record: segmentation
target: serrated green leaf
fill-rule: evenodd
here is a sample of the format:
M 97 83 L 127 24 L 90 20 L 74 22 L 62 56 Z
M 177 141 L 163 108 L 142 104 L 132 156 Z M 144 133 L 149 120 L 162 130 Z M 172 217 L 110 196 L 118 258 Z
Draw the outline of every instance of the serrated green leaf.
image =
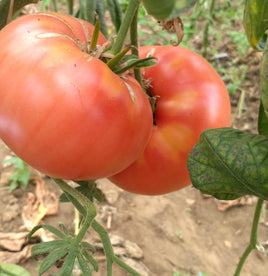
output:
M 27 236 L 27 239 L 30 239 L 33 234 L 41 228 L 44 228 L 52 233 L 58 237 L 65 240 L 66 236 L 56 228 L 50 225 L 38 225 L 34 227 Z
M 76 252 L 70 252 L 66 258 L 63 265 L 61 269 L 60 276 L 72 275 L 72 272 L 74 267 L 76 256 Z
M 250 134 L 230 128 L 209 129 L 202 133 L 198 142 L 188 156 L 188 169 L 192 183 L 195 188 L 199 189 L 202 193 L 209 194 L 219 199 L 230 200 L 246 195 L 254 195 L 267 200 L 268 196 L 268 138 L 263 136 Z
M 259 51 L 263 51 L 264 47 L 264 41 L 266 41 L 267 37 L 268 36 L 264 34 L 268 28 L 268 22 L 267 18 L 268 12 L 268 0 L 246 0 L 245 2 L 244 13 L 244 17 L 243 22 L 245 31 L 248 39 L 251 45 L 254 49 Z
M 39 276 L 43 274 L 50 268 L 60 259 L 65 256 L 68 252 L 68 249 L 64 248 L 59 248 L 61 249 L 58 249 L 49 254 L 42 262 L 39 269 Z
M 60 247 L 65 247 L 66 243 L 66 241 L 62 240 L 56 240 L 52 241 L 44 242 L 34 245 L 31 250 L 31 255 L 34 256 L 46 253 L 48 253 Z
M 14 264 L 8 263 L 1 263 L 0 266 L 0 276 L 31 276 L 29 272 L 22 267 Z

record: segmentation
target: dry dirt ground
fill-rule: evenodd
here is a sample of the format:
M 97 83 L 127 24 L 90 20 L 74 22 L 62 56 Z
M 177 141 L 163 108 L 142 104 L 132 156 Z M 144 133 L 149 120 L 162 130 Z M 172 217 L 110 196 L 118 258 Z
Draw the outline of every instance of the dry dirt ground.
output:
M 249 241 L 252 219 L 257 198 L 249 197 L 233 202 L 233 206 L 229 206 L 226 202 L 220 202 L 210 197 L 205 197 L 197 190 L 191 187 L 166 195 L 150 197 L 131 194 L 119 189 L 104 179 L 99 181 L 99 186 L 105 194 L 105 199 L 103 203 L 98 205 L 99 214 L 98 218 L 108 231 L 113 241 L 115 252 L 141 272 L 143 276 L 172 276 L 175 271 L 195 276 L 199 272 L 205 273 L 209 276 L 232 276 L 241 255 Z M 32 219 L 30 204 L 32 197 L 35 204 L 36 197 L 35 187 L 37 182 L 32 181 L 27 191 L 18 190 L 11 194 L 7 192 L 8 178 L 12 172 L 12 166 L 4 166 L 1 162 L 11 154 L 0 140 L 0 257 L 6 256 L 15 261 L 21 260 L 21 265 L 30 271 L 32 276 L 38 275 L 38 262 L 31 259 L 24 260 L 28 253 L 28 248 L 23 242 L 9 250 L 5 249 L 7 241 L 15 237 L 15 233 L 24 233 L 26 228 L 21 227 Z M 256 134 L 256 126 L 259 92 L 259 55 L 248 52 L 248 60 L 249 70 L 242 88 L 246 91 L 243 112 L 238 117 L 237 110 L 239 99 L 239 93 L 231 97 L 233 112 L 233 126 Z M 250 255 L 240 276 L 268 276 L 268 258 L 266 254 L 256 251 Z M 75 216 L 73 207 L 67 203 L 60 203 L 56 214 L 43 217 L 42 222 L 56 226 L 61 222 L 65 223 L 70 230 L 74 229 Z M 60 192 L 55 184 L 49 179 L 32 170 L 32 176 L 45 182 L 44 190 L 51 203 L 55 203 L 55 199 L 48 192 L 53 192 L 58 196 Z M 264 246 L 268 244 L 268 216 L 264 208 L 259 230 L 259 240 L 264 243 Z M 97 253 L 97 258 L 101 264 L 100 271 L 94 275 L 105 275 L 105 264 L 101 247 Z M 128 275 L 116 266 L 114 266 L 114 276 L 123 276 Z M 227 52 L 232 53 L 231 44 L 225 43 Z M 11 233 L 7 239 L 3 238 L 3 233 Z M 51 269 L 54 273 L 60 271 L 55 268 Z M 51 275 L 52 271 L 44 275 Z M 86 239 L 91 239 L 89 234 Z

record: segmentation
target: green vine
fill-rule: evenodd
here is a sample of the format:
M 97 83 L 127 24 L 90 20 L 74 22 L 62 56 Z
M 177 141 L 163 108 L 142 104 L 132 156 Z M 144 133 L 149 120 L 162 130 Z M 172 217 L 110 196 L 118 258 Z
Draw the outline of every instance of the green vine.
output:
M 235 272 L 234 276 L 240 276 L 243 266 L 244 265 L 246 260 L 252 251 L 256 249 L 259 245 L 258 236 L 258 229 L 261 212 L 264 201 L 261 199 L 259 199 L 257 203 L 254 216 L 251 233 L 250 240 L 250 242 L 248 246 L 245 250 L 239 262 Z

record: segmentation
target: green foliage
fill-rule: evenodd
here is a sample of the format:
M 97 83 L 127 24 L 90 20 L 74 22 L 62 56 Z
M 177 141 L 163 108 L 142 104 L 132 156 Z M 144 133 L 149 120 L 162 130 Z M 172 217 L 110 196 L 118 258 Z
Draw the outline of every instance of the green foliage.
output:
M 247 37 L 251 45 L 255 50 L 259 51 L 263 51 L 265 43 L 267 39 L 267 34 L 265 34 L 268 28 L 268 1 L 266 0 L 246 0 L 245 3 L 245 7 L 244 18 L 243 22 Z
M 244 80 L 245 80 L 248 67 L 247 65 L 233 66 L 235 65 L 231 62 L 227 62 L 224 67 L 222 64 L 217 64 L 213 63 L 213 65 L 216 70 L 221 76 L 221 77 L 225 83 L 229 94 L 233 94 L 239 90 L 240 90 Z
M 266 43 L 263 55 L 263 57 L 261 65 L 261 98 L 264 110 L 267 117 L 268 109 L 268 43 Z
M 148 13 L 148 14 L 152 15 L 155 19 L 160 20 L 167 20 L 172 19 L 177 17 L 182 13 L 190 9 L 198 1 L 194 0 L 179 0 L 181 1 L 173 0 L 157 0 L 159 1 L 151 0 L 141 0 L 142 3 L 146 9 Z
M 26 189 L 28 186 L 30 179 L 30 173 L 28 169 L 28 163 L 27 165 L 24 161 L 17 157 L 12 157 L 2 162 L 5 163 L 9 163 L 14 165 L 14 168 L 12 176 L 8 177 L 11 182 L 9 187 L 9 191 L 12 192 L 18 188 L 21 187 L 22 189 Z
M 198 142 L 188 156 L 188 168 L 192 184 L 203 193 L 211 195 L 219 199 L 230 200 L 246 195 L 254 195 L 266 200 L 268 199 L 268 154 L 267 150 L 268 146 L 268 138 L 258 135 L 250 134 L 231 128 L 222 128 L 220 129 L 213 129 L 207 130 L 202 133 Z
M 233 43 L 236 45 L 238 52 L 243 53 L 241 54 L 246 53 L 250 46 L 248 41 L 245 35 L 245 34 L 235 30 L 230 30 L 225 33 L 230 36 Z
M 90 243 L 83 241 L 84 236 L 90 228 L 98 234 L 102 242 L 107 262 L 107 275 L 112 275 L 112 269 L 114 262 L 134 276 L 141 276 L 140 274 L 130 267 L 116 256 L 115 256 L 107 231 L 95 220 L 96 214 L 97 216 L 96 209 L 91 199 L 93 199 L 96 194 L 96 186 L 92 182 L 80 181 L 78 182 L 80 186 L 92 185 L 89 190 L 93 194 L 86 193 L 86 196 L 78 189 L 73 188 L 62 180 L 58 179 L 54 179 L 55 182 L 64 193 L 66 198 L 70 201 L 80 213 L 82 218 L 79 233 L 75 235 L 69 232 L 67 228 L 62 224 L 60 224 L 60 230 L 50 225 L 38 225 L 29 233 L 28 238 L 29 240 L 33 234 L 41 228 L 44 228 L 54 234 L 59 239 L 54 241 L 45 242 L 32 246 L 32 256 L 35 257 L 41 254 L 48 254 L 41 263 L 39 270 L 39 276 L 43 275 L 48 270 L 59 260 L 63 262 L 60 273 L 61 276 L 71 275 L 76 261 L 84 275 L 91 276 L 93 271 L 98 271 L 98 264 L 93 256 L 96 250 Z
M 0 264 L 0 276 L 31 276 L 30 273 L 20 266 L 18 265 L 7 263 L 4 263 Z
M 63 258 L 64 263 L 61 269 L 61 275 L 71 275 L 74 265 L 76 259 L 77 259 L 82 271 L 86 275 L 91 275 L 93 270 L 98 271 L 98 264 L 91 255 L 93 253 L 97 250 L 90 244 L 86 242 L 77 242 L 76 236 L 70 233 L 65 226 L 60 224 L 62 231 L 60 231 L 56 228 L 52 226 L 44 225 L 39 225 L 33 228 L 33 229 L 28 236 L 29 239 L 35 232 L 41 228 L 44 228 L 52 233 L 60 239 L 41 243 L 33 246 L 32 251 L 32 256 L 36 257 L 37 255 L 49 253 L 49 254 L 42 262 L 39 269 L 39 275 L 42 275 L 56 262 Z
M 0 29 L 1 29 L 7 24 L 7 20 L 12 18 L 8 18 L 9 15 L 10 5 L 11 0 L 1 0 L 0 3 Z M 14 0 L 14 3 L 13 14 L 17 11 L 24 7 L 26 5 L 32 3 L 36 3 L 39 1 L 37 0 Z

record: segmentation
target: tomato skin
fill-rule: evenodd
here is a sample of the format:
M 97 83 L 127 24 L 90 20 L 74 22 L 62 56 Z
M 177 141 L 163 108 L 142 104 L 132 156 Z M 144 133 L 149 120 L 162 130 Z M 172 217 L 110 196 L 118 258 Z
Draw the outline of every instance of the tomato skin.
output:
M 114 183 L 125 190 L 135 193 L 147 195 L 157 195 L 172 192 L 191 184 L 187 168 L 187 157 L 190 151 L 197 141 L 202 131 L 209 128 L 225 127 L 230 125 L 231 117 L 231 110 L 229 96 L 224 84 L 219 76 L 207 61 L 190 50 L 181 47 L 165 46 L 146 46 L 140 48 L 140 55 L 143 57 L 149 54 L 158 58 L 158 64 L 152 67 L 145 69 L 144 74 L 145 79 L 151 79 L 151 86 L 150 90 L 153 95 L 158 97 L 155 113 L 155 123 L 151 137 L 144 152 L 140 155 L 138 159 L 126 169 L 119 173 L 109 178 Z
M 106 64 L 79 49 L 86 46 L 86 36 L 91 37 L 94 27 L 88 23 L 68 16 L 51 13 L 39 13 L 21 17 L 5 27 L 0 32 L 1 49 L 0 54 L 0 137 L 18 156 L 35 168 L 50 176 L 66 179 L 94 179 L 108 176 L 116 173 L 130 165 L 144 149 L 152 130 L 152 114 L 149 102 L 144 92 L 136 80 L 129 76 L 121 78 L 112 72 Z M 98 43 L 102 44 L 107 42 L 101 33 Z

